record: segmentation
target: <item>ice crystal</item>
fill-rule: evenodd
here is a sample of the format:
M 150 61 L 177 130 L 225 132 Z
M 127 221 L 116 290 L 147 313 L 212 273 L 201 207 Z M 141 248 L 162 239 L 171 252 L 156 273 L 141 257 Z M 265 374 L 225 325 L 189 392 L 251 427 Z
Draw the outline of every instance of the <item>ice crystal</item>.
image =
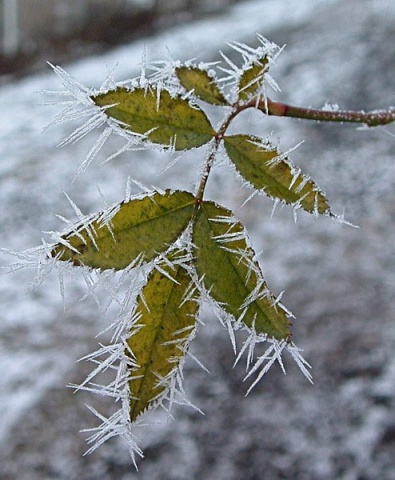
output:
M 124 85 L 125 82 L 116 83 L 111 71 L 98 90 L 86 87 L 61 67 L 50 64 L 56 74 L 60 79 L 64 87 L 63 91 L 44 91 L 45 94 L 58 97 L 70 97 L 70 100 L 54 102 L 47 102 L 51 104 L 58 104 L 65 107 L 50 123 L 45 129 L 67 122 L 77 120 L 85 120 L 83 124 L 79 126 L 60 142 L 58 146 L 65 146 L 79 141 L 93 131 L 104 127 L 88 153 L 76 172 L 76 176 L 82 173 L 93 161 L 111 135 L 115 135 L 122 138 L 125 142 L 123 146 L 103 160 L 101 164 L 108 162 L 126 151 L 141 149 L 141 142 L 146 140 L 149 133 L 141 134 L 123 128 L 122 123 L 106 115 L 106 109 L 112 106 L 98 107 L 92 97 Z M 148 89 L 151 85 L 145 75 L 145 70 L 143 65 L 139 79 L 127 82 L 136 87 Z M 155 84 L 157 95 L 157 102 L 159 108 L 161 82 Z M 157 148 L 159 147 L 146 141 L 145 147 Z
M 92 444 L 85 454 L 89 454 L 96 450 L 97 448 L 110 439 L 117 436 L 121 437 L 127 444 L 132 461 L 137 471 L 137 464 L 136 457 L 143 458 L 143 453 L 141 449 L 138 445 L 139 440 L 136 434 L 137 428 L 144 425 L 142 421 L 137 421 L 133 426 L 128 422 L 126 413 L 129 407 L 128 403 L 128 399 L 122 399 L 122 407 L 109 417 L 104 416 L 92 407 L 88 406 L 89 409 L 102 423 L 97 427 L 82 430 L 82 432 L 86 432 L 91 434 L 87 440 L 88 444 Z
M 254 327 L 250 328 L 243 323 L 243 312 L 237 320 L 226 313 L 220 306 L 210 299 L 210 306 L 223 325 L 227 329 L 236 357 L 234 367 L 246 354 L 246 366 L 247 372 L 244 380 L 248 379 L 256 373 L 256 377 L 248 389 L 246 395 L 260 382 L 262 378 L 277 361 L 283 372 L 286 373 L 282 358 L 284 351 L 288 352 L 296 363 L 305 377 L 312 383 L 311 367 L 302 355 L 302 350 L 293 343 L 286 340 L 278 340 L 261 333 L 257 333 Z M 247 333 L 247 337 L 239 351 L 237 349 L 235 334 L 239 330 Z M 256 356 L 256 346 L 266 344 L 266 349 L 264 353 L 260 355 Z M 267 295 L 267 290 L 264 289 L 262 294 Z
M 252 66 L 257 64 L 261 64 L 262 59 L 266 57 L 270 67 L 276 60 L 278 56 L 282 51 L 284 47 L 281 48 L 258 33 L 257 38 L 259 43 L 258 47 L 254 48 L 246 44 L 239 42 L 232 42 L 228 43 L 229 47 L 241 54 L 243 63 L 241 67 L 237 66 L 231 59 L 220 50 L 220 54 L 227 66 L 218 66 L 219 70 L 223 71 L 227 75 L 219 79 L 223 84 L 231 88 L 231 91 L 234 97 L 238 91 L 237 87 L 242 74 Z M 265 72 L 264 75 L 266 82 L 276 91 L 280 91 L 279 87 L 273 78 L 269 73 Z M 266 99 L 265 88 L 263 84 L 259 90 L 265 100 Z M 256 82 L 257 78 L 244 87 L 245 89 Z

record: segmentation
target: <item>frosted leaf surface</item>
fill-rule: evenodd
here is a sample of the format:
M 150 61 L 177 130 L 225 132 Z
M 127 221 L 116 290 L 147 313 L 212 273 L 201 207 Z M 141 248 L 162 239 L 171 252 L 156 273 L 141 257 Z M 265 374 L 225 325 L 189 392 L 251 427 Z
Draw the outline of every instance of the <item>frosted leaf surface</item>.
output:
M 186 354 L 189 343 L 194 334 L 199 305 L 197 299 L 193 296 L 185 299 L 191 279 L 188 273 L 181 264 L 177 264 L 177 256 L 171 255 L 168 259 L 172 263 L 164 262 L 151 273 L 140 295 L 137 306 L 137 310 L 140 316 L 139 321 L 131 330 L 127 340 L 127 346 L 125 353 L 131 360 L 129 388 L 130 392 L 130 418 L 132 422 L 142 413 L 158 404 L 166 396 L 175 375 Z
M 286 156 L 281 154 L 273 145 L 262 142 L 259 138 L 244 135 L 225 136 L 224 142 L 227 153 L 238 171 L 246 181 L 262 192 L 275 199 L 291 205 L 297 208 L 301 208 L 313 214 L 330 214 L 329 205 L 324 195 L 313 181 L 292 164 Z
M 53 248 L 52 255 L 59 260 L 70 261 L 75 265 L 84 265 L 94 268 L 119 270 L 125 268 L 138 257 L 142 254 L 145 261 L 150 261 L 173 244 L 186 228 L 191 218 L 194 207 L 194 196 L 187 192 L 178 191 L 171 193 L 168 189 L 164 194 L 156 193 L 141 199 L 135 199 L 115 205 L 108 210 L 87 219 L 74 227 L 72 231 L 63 235 L 59 239 L 59 244 Z
M 215 299 L 228 314 L 232 315 L 234 319 L 243 323 L 259 332 L 281 339 L 288 338 L 290 334 L 289 327 L 288 314 L 279 303 L 275 304 L 275 299 L 268 289 L 253 251 L 248 242 L 244 228 L 233 216 L 232 212 L 211 202 L 203 202 L 196 218 L 193 231 L 192 240 L 195 247 L 196 265 L 197 272 L 210 296 Z
M 196 97 L 208 103 L 215 105 L 227 105 L 228 103 L 223 93 L 220 89 L 214 77 L 210 75 L 207 70 L 192 65 L 190 66 L 181 66 L 175 69 L 175 72 L 181 84 L 187 92 L 192 91 Z
M 191 106 L 188 101 L 178 96 L 174 97 L 166 90 L 159 90 L 157 86 L 148 89 L 138 88 L 131 90 L 119 87 L 115 90 L 100 94 L 93 97 L 93 101 L 99 106 L 104 108 L 106 115 L 118 121 L 120 125 L 134 133 L 143 135 L 152 142 L 165 146 L 172 146 L 176 150 L 190 149 L 201 146 L 209 142 L 214 135 L 214 131 L 204 112 L 196 106 Z

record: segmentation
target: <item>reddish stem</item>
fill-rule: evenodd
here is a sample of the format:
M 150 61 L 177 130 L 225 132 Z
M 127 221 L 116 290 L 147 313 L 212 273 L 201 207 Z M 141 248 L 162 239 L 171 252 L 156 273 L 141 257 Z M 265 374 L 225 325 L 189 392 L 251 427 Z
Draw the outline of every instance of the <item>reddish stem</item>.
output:
M 388 110 L 362 111 L 332 110 L 323 110 L 299 107 L 267 99 L 266 103 L 262 100 L 257 104 L 251 101 L 249 105 L 251 107 L 257 106 L 260 110 L 269 115 L 289 117 L 319 121 L 330 122 L 347 122 L 364 124 L 370 127 L 385 125 L 395 121 L 395 108 L 391 106 Z

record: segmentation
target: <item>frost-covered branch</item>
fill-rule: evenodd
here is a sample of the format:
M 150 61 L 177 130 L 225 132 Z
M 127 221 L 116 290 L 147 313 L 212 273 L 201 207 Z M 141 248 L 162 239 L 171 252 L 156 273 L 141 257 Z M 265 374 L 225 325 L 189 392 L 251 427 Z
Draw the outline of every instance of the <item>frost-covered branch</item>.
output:
M 277 116 L 291 117 L 303 119 L 327 122 L 354 123 L 358 123 L 373 127 L 386 125 L 395 121 L 395 107 L 391 107 L 386 110 L 359 111 L 341 110 L 334 109 L 330 110 L 306 108 L 290 105 L 280 102 L 274 101 L 267 98 L 265 102 L 261 101 L 259 104 L 259 109 L 270 115 Z M 254 102 L 251 106 L 257 106 Z
M 103 423 L 91 431 L 91 451 L 116 434 L 128 442 L 133 462 L 142 455 L 135 433 L 151 410 L 161 407 L 171 415 L 172 404 L 194 405 L 187 399 L 183 386 L 183 368 L 191 343 L 198 331 L 202 303 L 209 304 L 228 332 L 238 361 L 245 353 L 247 357 L 247 378 L 252 380 L 249 393 L 276 361 L 284 372 L 283 354 L 288 352 L 308 380 L 312 381 L 309 365 L 292 339 L 292 314 L 269 289 L 246 230 L 231 210 L 206 198 L 206 183 L 220 156 L 225 159 L 246 186 L 252 190 L 292 209 L 295 217 L 299 209 L 315 216 L 324 216 L 344 221 L 333 213 L 329 201 L 317 184 L 288 158 L 291 151 L 283 152 L 267 139 L 245 133 L 237 134 L 229 132 L 232 121 L 245 109 L 254 108 L 268 115 L 295 117 L 321 121 L 353 122 L 373 126 L 384 125 L 395 121 L 395 108 L 381 111 L 359 112 L 300 108 L 271 100 L 267 95 L 266 88 L 278 89 L 268 71 L 282 49 L 258 35 L 259 46 L 255 48 L 236 42 L 229 45 L 242 56 L 240 67 L 223 54 L 225 68 L 213 63 L 175 62 L 144 65 L 139 78 L 116 84 L 110 75 L 97 92 L 82 85 L 60 67 L 53 67 L 66 89 L 52 94 L 70 97 L 53 123 L 79 119 L 83 122 L 61 145 L 74 142 L 96 129 L 102 130 L 78 172 L 82 173 L 113 133 L 125 139 L 125 145 L 109 156 L 107 160 L 129 150 L 154 148 L 171 151 L 193 151 L 205 146 L 204 163 L 196 182 L 195 191 L 147 189 L 135 180 L 144 193 L 133 197 L 128 181 L 125 198 L 99 213 L 87 216 L 70 200 L 79 221 L 73 223 L 61 217 L 67 225 L 66 231 L 52 233 L 51 245 L 46 244 L 39 251 L 17 254 L 18 262 L 12 269 L 35 265 L 40 284 L 50 270 L 57 267 L 63 293 L 63 274 L 76 269 L 81 272 L 87 286 L 87 296 L 92 296 L 100 308 L 103 304 L 97 292 L 99 284 L 110 293 L 110 302 L 105 301 L 103 310 L 107 311 L 111 302 L 120 307 L 108 330 L 113 330 L 110 345 L 101 345 L 99 350 L 85 358 L 94 364 L 93 370 L 77 389 L 108 396 L 122 403 L 121 408 L 109 418 L 90 409 Z M 226 113 L 215 127 L 204 107 L 208 105 Z M 105 372 L 114 372 L 114 379 L 104 386 L 95 378 Z M 244 331 L 248 338 L 238 352 L 235 331 Z M 111 277 L 122 271 L 115 287 L 111 286 Z M 227 76 L 219 78 L 218 69 Z M 123 296 L 121 286 L 127 289 Z

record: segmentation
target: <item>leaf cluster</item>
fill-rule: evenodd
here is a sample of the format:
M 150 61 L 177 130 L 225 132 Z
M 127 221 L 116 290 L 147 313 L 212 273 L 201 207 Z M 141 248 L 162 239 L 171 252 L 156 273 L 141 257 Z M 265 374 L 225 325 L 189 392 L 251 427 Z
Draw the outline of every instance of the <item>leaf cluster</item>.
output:
M 245 329 L 249 334 L 249 342 L 242 350 L 249 349 L 249 363 L 252 359 L 255 344 L 268 340 L 277 352 L 259 359 L 251 370 L 266 369 L 277 359 L 282 367 L 281 352 L 284 346 L 292 350 L 289 312 L 270 291 L 245 228 L 229 209 L 204 198 L 204 192 L 211 170 L 215 165 L 221 147 L 237 174 L 253 189 L 295 209 L 302 209 L 315 215 L 332 215 L 327 199 L 314 182 L 298 168 L 275 146 L 262 138 L 247 134 L 229 135 L 228 129 L 234 119 L 247 108 L 254 108 L 265 115 L 266 87 L 269 67 L 273 61 L 273 50 L 262 42 L 263 47 L 254 50 L 240 44 L 234 46 L 242 53 L 244 64 L 237 68 L 223 55 L 229 68 L 220 67 L 233 81 L 231 92 L 226 94 L 221 84 L 222 80 L 212 65 L 176 64 L 167 79 L 155 77 L 130 87 L 120 86 L 90 95 L 90 100 L 107 120 L 148 146 L 155 145 L 178 152 L 206 146 L 207 151 L 204 169 L 196 191 L 152 191 L 141 197 L 131 198 L 80 222 L 61 236 L 50 255 L 58 261 L 99 270 L 123 270 L 135 265 L 148 267 L 149 272 L 136 300 L 134 318 L 122 336 L 128 408 L 128 422 L 133 425 L 148 410 L 160 404 L 170 395 L 189 349 L 189 344 L 196 332 L 200 306 L 207 298 L 215 307 L 230 330 Z M 211 123 L 204 109 L 205 104 L 224 110 L 224 119 L 218 129 Z M 236 349 L 233 333 L 231 337 Z
M 291 338 L 291 314 L 269 289 L 245 228 L 231 210 L 205 197 L 206 184 L 217 161 L 225 155 L 234 172 L 255 192 L 268 196 L 273 200 L 313 215 L 335 217 L 325 195 L 311 178 L 300 170 L 278 147 L 262 137 L 247 134 L 228 134 L 230 125 L 245 109 L 255 109 L 260 115 L 285 115 L 334 121 L 362 121 L 373 125 L 394 120 L 392 110 L 385 112 L 380 121 L 374 114 L 332 112 L 325 118 L 326 113 L 292 107 L 270 100 L 266 94 L 268 86 L 277 87 L 269 71 L 281 49 L 258 35 L 259 47 L 253 48 L 236 42 L 231 45 L 242 57 L 241 65 L 237 66 L 221 52 L 225 64 L 176 63 L 153 66 L 154 75 L 147 77 L 145 66 L 138 80 L 92 91 L 75 86 L 70 76 L 58 67 L 54 68 L 71 93 L 86 110 L 92 109 L 92 117 L 65 141 L 76 140 L 97 126 L 107 125 L 85 163 L 89 162 L 113 131 L 127 139 L 125 150 L 139 142 L 145 148 L 153 147 L 175 151 L 196 150 L 205 146 L 204 165 L 195 190 L 152 190 L 141 196 L 129 197 L 108 209 L 86 218 L 82 216 L 46 250 L 49 261 L 97 271 L 141 272 L 144 280 L 138 288 L 131 314 L 120 320 L 113 344 L 91 355 L 97 367 L 81 387 L 123 400 L 121 411 L 108 420 L 95 412 L 104 423 L 90 439 L 98 445 L 115 434 L 121 434 L 129 443 L 132 455 L 143 455 L 136 444 L 133 427 L 141 423 L 150 409 L 176 402 L 188 403 L 182 385 L 182 368 L 198 326 L 201 305 L 208 301 L 229 332 L 238 361 L 242 354 L 247 353 L 247 378 L 256 373 L 251 389 L 275 361 L 283 368 L 282 353 L 284 349 L 289 352 L 307 378 L 311 380 L 309 368 Z M 114 384 L 101 390 L 90 381 L 96 374 L 112 366 L 118 371 Z M 234 332 L 240 329 L 247 332 L 247 339 L 238 353 Z M 224 114 L 218 127 L 212 123 L 207 112 L 214 108 Z M 255 345 L 266 343 L 267 351 L 256 359 Z M 76 117 L 73 107 L 69 107 L 63 115 L 70 118 Z M 105 352 L 109 357 L 101 363 L 96 359 Z

